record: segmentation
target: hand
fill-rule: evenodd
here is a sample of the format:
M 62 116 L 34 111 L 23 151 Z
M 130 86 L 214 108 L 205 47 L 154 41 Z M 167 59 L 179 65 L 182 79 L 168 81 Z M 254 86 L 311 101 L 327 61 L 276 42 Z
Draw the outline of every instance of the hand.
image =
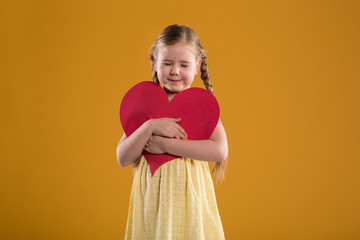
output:
M 161 154 L 165 153 L 164 148 L 164 141 L 167 139 L 164 137 L 159 136 L 155 135 L 152 135 L 148 141 L 145 145 L 144 150 L 150 153 L 155 154 Z
M 181 118 L 161 118 L 157 119 L 150 119 L 150 124 L 152 128 L 152 133 L 155 135 L 171 138 L 183 139 L 187 139 L 187 134 L 185 131 L 177 122 L 181 121 Z

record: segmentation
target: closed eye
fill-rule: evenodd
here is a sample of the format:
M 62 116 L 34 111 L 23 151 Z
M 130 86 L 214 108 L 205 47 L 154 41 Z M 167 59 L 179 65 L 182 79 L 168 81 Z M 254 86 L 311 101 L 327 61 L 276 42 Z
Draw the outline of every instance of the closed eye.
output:
M 170 63 L 164 63 L 165 66 L 170 66 L 172 64 Z M 187 65 L 182 64 L 181 66 L 186 68 L 187 67 L 189 66 Z

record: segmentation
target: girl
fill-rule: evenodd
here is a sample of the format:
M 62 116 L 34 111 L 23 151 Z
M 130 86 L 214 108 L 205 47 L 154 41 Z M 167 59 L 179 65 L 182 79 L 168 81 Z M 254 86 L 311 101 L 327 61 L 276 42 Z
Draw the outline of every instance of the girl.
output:
M 117 159 L 120 165 L 124 167 L 133 164 L 134 176 L 130 199 L 130 203 L 126 228 L 125 239 L 217 239 L 225 239 L 222 224 L 217 206 L 213 183 L 207 161 L 215 162 L 213 172 L 217 179 L 223 180 L 227 161 L 228 149 L 226 134 L 220 119 L 210 138 L 206 140 L 187 140 L 187 133 L 177 122 L 182 120 L 179 118 L 161 118 L 148 120 L 128 137 L 124 133 L 117 147 Z M 189 27 L 175 24 L 167 27 L 160 34 L 151 48 L 150 61 L 152 66 L 153 82 L 162 85 L 170 102 L 177 93 L 190 87 L 195 77 L 201 70 L 201 77 L 207 90 L 214 93 L 209 78 L 205 52 L 196 33 Z M 149 165 L 142 154 L 143 150 L 155 154 L 169 153 L 178 156 L 183 156 L 165 163 L 151 176 Z

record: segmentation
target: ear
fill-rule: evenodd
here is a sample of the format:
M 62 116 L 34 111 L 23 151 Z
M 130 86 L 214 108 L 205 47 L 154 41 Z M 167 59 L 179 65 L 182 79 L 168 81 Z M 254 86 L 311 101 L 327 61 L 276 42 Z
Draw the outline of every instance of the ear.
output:
M 158 69 L 157 68 L 157 60 L 155 57 L 154 62 L 154 70 L 156 73 Z
M 197 65 L 196 70 L 196 75 L 199 71 L 202 63 L 202 59 L 200 59 Z
M 158 72 L 157 65 L 155 61 L 154 66 L 154 71 L 157 72 Z

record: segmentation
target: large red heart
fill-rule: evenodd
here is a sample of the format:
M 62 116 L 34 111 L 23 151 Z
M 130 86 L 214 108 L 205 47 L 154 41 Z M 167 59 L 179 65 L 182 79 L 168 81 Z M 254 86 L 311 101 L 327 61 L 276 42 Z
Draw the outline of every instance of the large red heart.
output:
M 143 81 L 132 87 L 125 95 L 122 100 L 120 107 L 120 120 L 126 136 L 130 136 L 133 132 L 145 122 L 150 119 L 162 118 L 166 117 L 173 118 L 181 117 L 181 121 L 177 123 L 185 130 L 188 135 L 188 140 L 202 140 L 209 139 L 215 128 L 218 122 L 220 113 L 219 105 L 215 97 L 208 91 L 202 88 L 192 87 L 184 90 L 180 92 L 169 102 L 166 92 L 160 85 L 150 81 Z M 152 154 L 146 151 L 142 152 L 149 165 L 152 176 L 161 165 L 169 161 L 180 157 L 169 154 Z

